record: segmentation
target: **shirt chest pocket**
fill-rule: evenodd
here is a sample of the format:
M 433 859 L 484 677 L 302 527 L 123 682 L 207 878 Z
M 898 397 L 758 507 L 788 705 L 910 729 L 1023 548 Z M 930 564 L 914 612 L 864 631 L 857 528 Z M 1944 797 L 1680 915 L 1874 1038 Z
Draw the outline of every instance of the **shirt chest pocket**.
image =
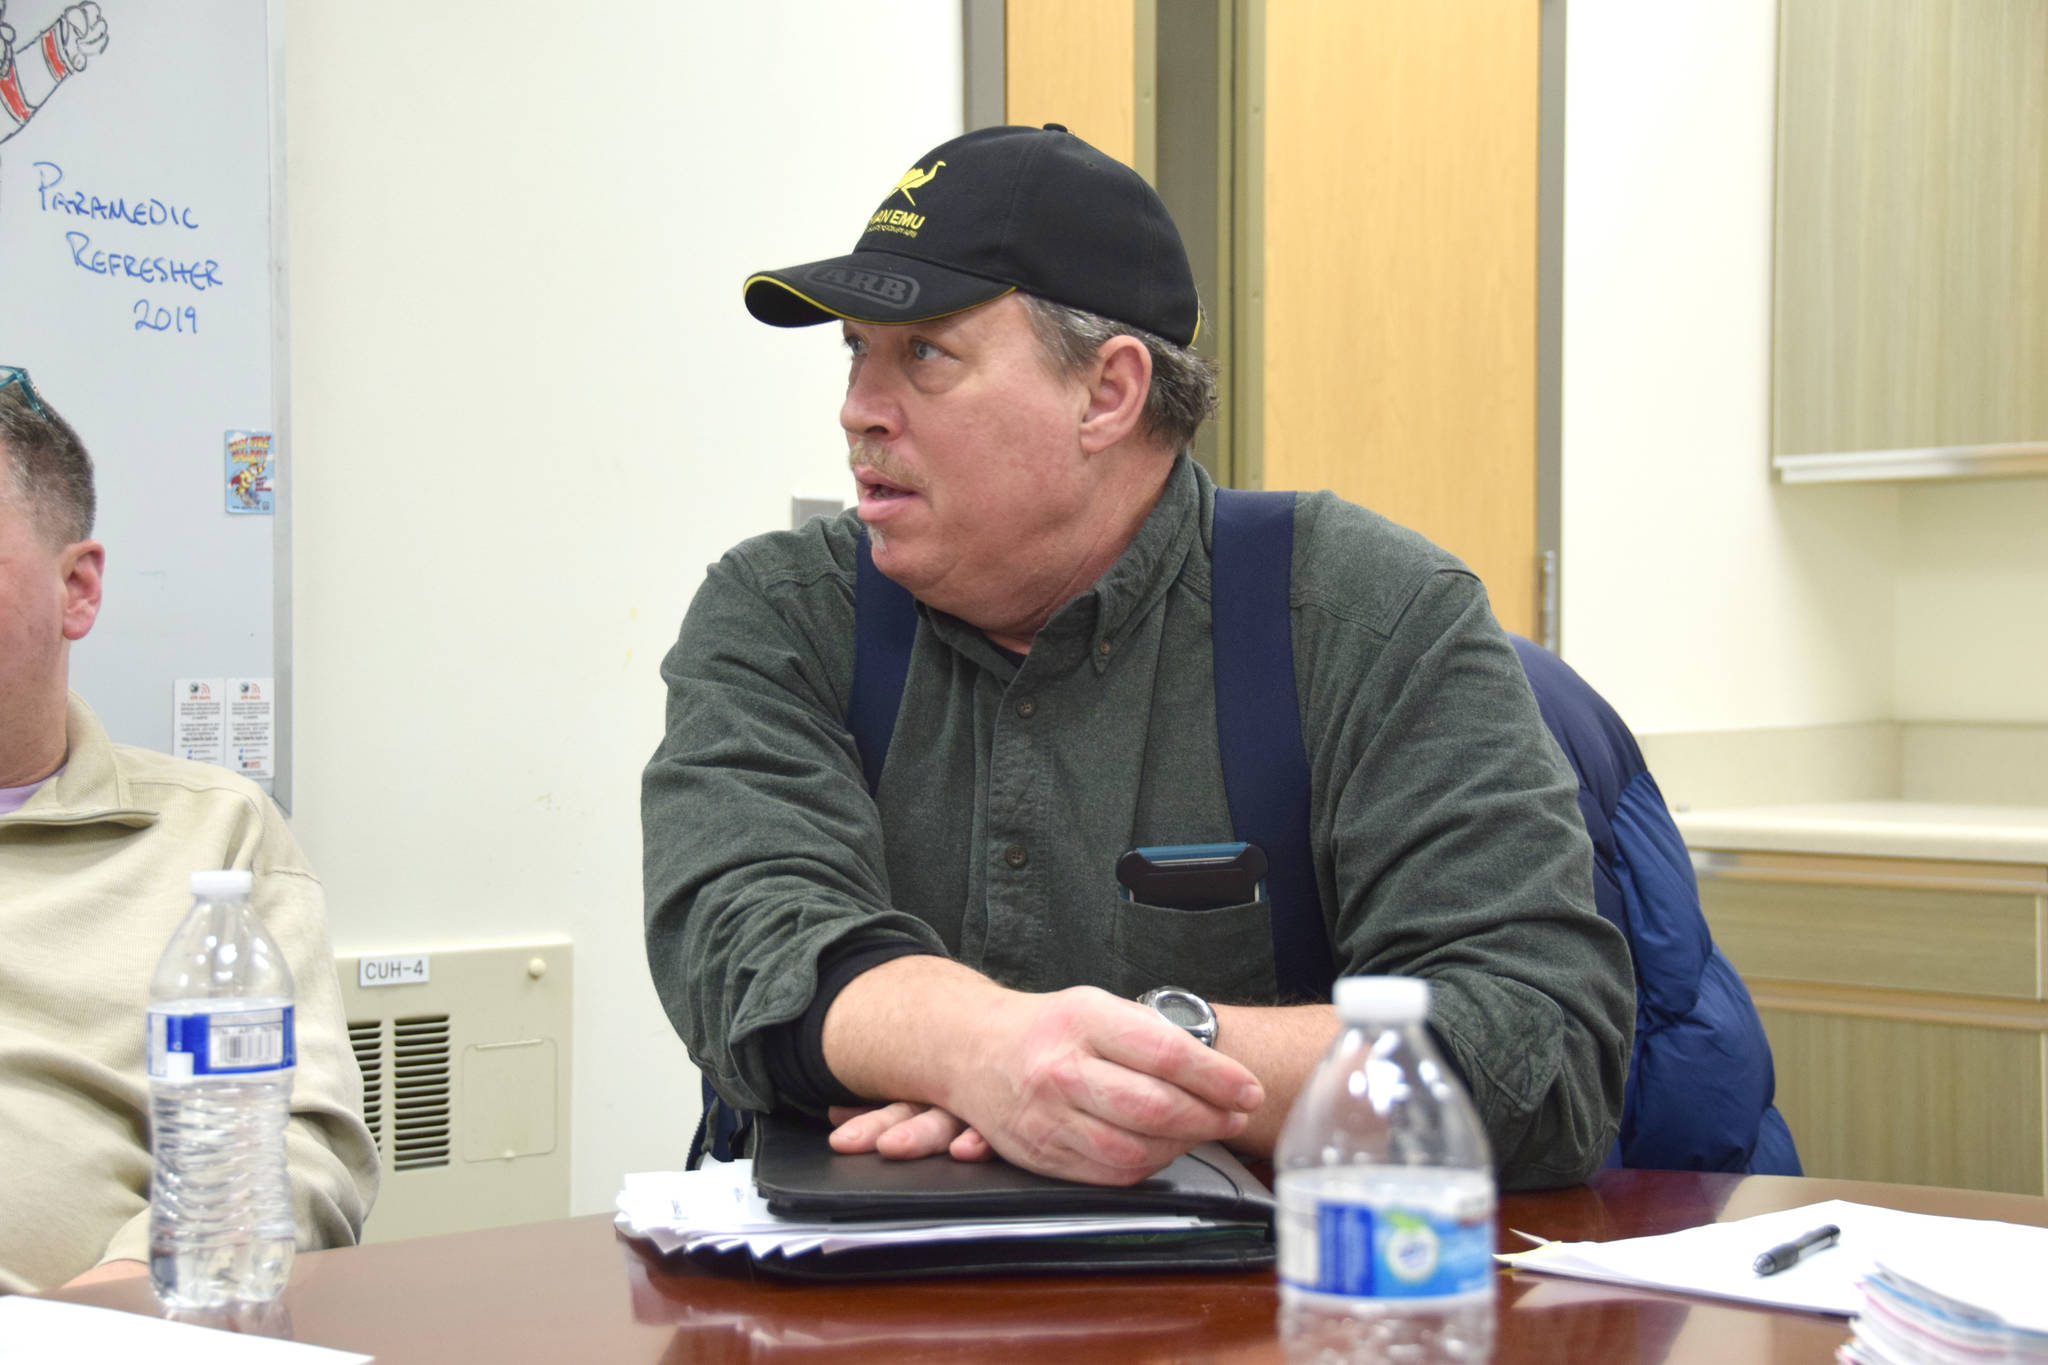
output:
M 1158 907 L 1116 897 L 1111 900 L 1111 946 L 1118 993 L 1131 997 L 1158 986 L 1180 986 L 1216 1003 L 1271 1003 L 1277 994 L 1269 902 L 1263 899 L 1226 907 L 1197 910 Z

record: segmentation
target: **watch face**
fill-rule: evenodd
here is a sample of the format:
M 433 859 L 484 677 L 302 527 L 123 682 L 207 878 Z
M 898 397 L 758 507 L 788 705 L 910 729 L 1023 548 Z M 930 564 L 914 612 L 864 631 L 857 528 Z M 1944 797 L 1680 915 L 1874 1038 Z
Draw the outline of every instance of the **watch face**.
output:
M 1217 1021 L 1214 1012 L 1205 1000 L 1192 992 L 1173 987 L 1161 987 L 1148 992 L 1139 1001 L 1152 1008 L 1170 1023 L 1182 1029 L 1206 1046 L 1215 1047 Z

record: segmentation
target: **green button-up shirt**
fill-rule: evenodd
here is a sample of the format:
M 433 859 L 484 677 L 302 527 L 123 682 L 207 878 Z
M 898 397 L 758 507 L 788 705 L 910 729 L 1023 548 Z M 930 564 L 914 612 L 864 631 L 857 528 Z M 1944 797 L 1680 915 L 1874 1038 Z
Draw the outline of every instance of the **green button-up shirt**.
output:
M 1127 848 L 1231 839 L 1214 713 L 1210 619 L 1212 482 L 1183 457 L 1133 543 L 1095 586 L 1054 613 L 1020 667 L 969 624 L 924 607 L 880 790 L 871 797 L 844 717 L 853 669 L 854 515 L 745 541 L 710 569 L 666 661 L 667 733 L 644 774 L 646 937 L 655 984 L 692 1057 L 729 1100 L 757 1109 L 777 1102 L 759 1035 L 804 1013 L 826 948 L 892 936 L 947 954 L 1021 991 L 1091 984 L 1125 996 L 1173 983 L 1220 1002 L 1273 1003 L 1276 979 L 1266 902 L 1206 911 L 1154 908 L 1122 899 L 1112 870 Z M 1296 676 L 1311 774 L 1311 837 L 1319 889 L 1339 971 L 1410 974 L 1432 981 L 1431 1023 L 1470 1085 L 1506 1183 L 1538 1186 L 1582 1179 L 1601 1163 L 1618 1129 L 1635 1007 L 1623 938 L 1592 910 L 1590 847 L 1576 805 L 1576 779 L 1544 727 L 1514 654 L 1472 573 L 1426 541 L 1330 494 L 1299 498 L 1291 589 Z

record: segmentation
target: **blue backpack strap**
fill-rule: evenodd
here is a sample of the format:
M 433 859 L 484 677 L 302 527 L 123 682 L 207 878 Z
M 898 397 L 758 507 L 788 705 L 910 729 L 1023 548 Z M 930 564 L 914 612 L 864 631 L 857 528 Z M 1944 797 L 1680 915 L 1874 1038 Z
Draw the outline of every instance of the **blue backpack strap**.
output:
M 1294 674 L 1290 601 L 1294 513 L 1293 493 L 1218 489 L 1215 505 L 1212 606 L 1216 715 L 1228 803 L 1236 839 L 1257 844 L 1265 851 L 1277 980 L 1282 1001 L 1326 1000 L 1336 975 L 1315 877 L 1309 839 L 1310 781 Z M 865 532 L 857 549 L 854 675 L 847 714 L 871 792 L 877 790 L 899 709 L 917 624 L 914 598 L 875 568 Z
M 753 1115 L 735 1110 L 724 1102 L 708 1080 L 702 1080 L 702 1112 L 687 1155 L 686 1170 L 697 1170 L 706 1154 L 721 1162 L 730 1161 L 740 1154 L 751 1134 Z
M 855 598 L 855 658 L 846 722 L 854 737 L 870 794 L 877 793 L 898 713 L 918 624 L 914 598 L 908 591 L 881 573 L 874 565 L 868 536 L 864 528 L 858 541 Z
M 1292 642 L 1290 595 L 1295 503 L 1293 492 L 1218 489 L 1215 496 L 1212 567 L 1212 642 L 1217 725 L 1227 797 L 1235 838 L 1261 846 L 1268 859 L 1267 886 L 1279 998 L 1284 1002 L 1327 1000 L 1336 973 L 1315 877 L 1309 835 L 1310 775 L 1302 733 Z

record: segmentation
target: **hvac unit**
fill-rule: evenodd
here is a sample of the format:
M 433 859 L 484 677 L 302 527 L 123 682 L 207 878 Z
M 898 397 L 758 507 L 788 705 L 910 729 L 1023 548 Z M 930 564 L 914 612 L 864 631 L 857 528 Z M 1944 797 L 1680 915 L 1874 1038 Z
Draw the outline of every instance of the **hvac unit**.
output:
M 556 1218 L 569 1213 L 572 950 L 567 940 L 336 957 L 349 1032 L 364 1084 L 365 1114 L 380 1155 L 383 1182 L 363 1239 L 372 1242 Z

